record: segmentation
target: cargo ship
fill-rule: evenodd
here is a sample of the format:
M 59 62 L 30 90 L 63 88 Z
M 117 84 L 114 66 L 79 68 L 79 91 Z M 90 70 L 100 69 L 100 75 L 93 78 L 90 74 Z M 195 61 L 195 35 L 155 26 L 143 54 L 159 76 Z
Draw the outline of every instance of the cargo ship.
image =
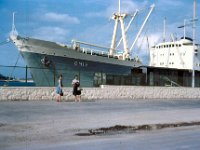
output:
M 119 1 L 119 11 L 116 13 L 114 13 L 112 18 L 115 22 L 112 39 L 110 47 L 106 47 L 88 43 L 80 41 L 73 40 L 70 45 L 49 41 L 47 41 L 30 37 L 24 37 L 19 34 L 15 28 L 14 19 L 15 14 L 13 12 L 13 20 L 12 31 L 9 37 L 16 46 L 23 58 L 26 64 L 30 70 L 31 75 L 37 87 L 38 86 L 55 86 L 57 83 L 57 78 L 61 73 L 64 77 L 63 82 L 65 86 L 71 86 L 71 81 L 75 75 L 79 76 L 82 86 L 97 86 L 106 82 L 106 78 L 111 74 L 116 75 L 126 75 L 131 74 L 131 70 L 138 67 L 143 65 L 139 58 L 130 56 L 133 45 L 129 49 L 126 37 L 126 33 L 138 12 L 138 10 L 133 14 L 131 14 L 131 19 L 128 25 L 125 28 L 124 20 L 130 14 L 122 13 L 120 9 L 120 0 Z M 148 14 L 141 28 L 137 35 L 133 44 L 135 44 L 144 27 L 144 26 L 153 10 L 156 5 L 152 5 Z M 119 23 L 121 27 L 121 38 L 119 43 L 117 45 L 117 32 Z M 123 44 L 123 50 L 121 51 L 117 50 L 117 47 L 122 40 Z

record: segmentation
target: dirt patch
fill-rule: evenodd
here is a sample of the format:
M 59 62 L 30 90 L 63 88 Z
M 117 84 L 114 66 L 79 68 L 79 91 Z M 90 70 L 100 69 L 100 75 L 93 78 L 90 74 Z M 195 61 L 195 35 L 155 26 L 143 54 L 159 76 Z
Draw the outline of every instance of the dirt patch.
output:
M 2 123 L 0 123 L 0 127 L 3 127 L 7 125 L 8 124 Z
M 149 124 L 133 126 L 116 125 L 114 126 L 102 128 L 94 129 L 87 130 L 89 131 L 85 133 L 78 133 L 74 135 L 80 136 L 84 136 L 101 135 L 119 134 L 126 133 L 135 133 L 137 131 L 144 131 L 157 130 L 167 128 L 185 127 L 186 126 L 199 126 L 200 124 L 200 122 L 179 122 L 177 123 L 158 124 Z

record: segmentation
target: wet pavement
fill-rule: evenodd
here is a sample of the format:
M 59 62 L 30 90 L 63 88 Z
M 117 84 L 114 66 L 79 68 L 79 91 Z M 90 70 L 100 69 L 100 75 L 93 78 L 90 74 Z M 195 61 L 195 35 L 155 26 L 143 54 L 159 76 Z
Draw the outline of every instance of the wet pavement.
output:
M 0 102 L 0 149 L 5 150 L 39 149 L 43 150 L 50 149 L 58 149 L 62 150 L 67 149 L 99 150 L 104 149 L 118 150 L 125 149 L 146 149 L 150 150 L 161 149 L 199 149 L 200 145 L 200 127 L 198 124 L 193 126 L 169 127 L 157 130 L 142 130 L 131 132 L 121 132 L 120 130 L 110 132 L 110 134 L 99 134 L 91 136 L 79 136 L 80 133 L 87 133 L 103 128 L 108 129 L 112 127 L 132 127 L 145 125 L 166 124 L 176 124 L 181 122 L 188 123 L 200 121 L 200 100 L 184 99 L 186 100 L 112 100 L 84 101 L 79 103 L 71 102 L 39 101 L 4 101 Z

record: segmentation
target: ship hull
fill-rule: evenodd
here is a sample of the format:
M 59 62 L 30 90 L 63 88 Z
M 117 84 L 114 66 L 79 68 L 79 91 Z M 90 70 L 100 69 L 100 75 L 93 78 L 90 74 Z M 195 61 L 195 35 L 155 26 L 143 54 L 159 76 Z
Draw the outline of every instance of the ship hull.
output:
M 91 52 L 90 53 L 82 51 L 77 51 L 69 46 L 65 46 L 52 42 L 35 39 L 29 38 L 25 38 L 18 36 L 11 38 L 19 50 L 21 54 L 24 59 L 26 64 L 30 70 L 31 74 L 36 86 L 55 86 L 57 83 L 57 78 L 61 73 L 64 77 L 63 82 L 64 86 L 71 86 L 71 82 L 75 75 L 77 75 L 80 77 L 81 85 L 85 87 L 97 86 L 97 85 L 106 83 L 106 76 L 111 74 L 114 75 L 126 75 L 131 74 L 131 70 L 133 67 L 137 67 L 142 64 L 136 62 L 130 61 L 120 60 L 106 56 L 101 55 L 101 56 Z

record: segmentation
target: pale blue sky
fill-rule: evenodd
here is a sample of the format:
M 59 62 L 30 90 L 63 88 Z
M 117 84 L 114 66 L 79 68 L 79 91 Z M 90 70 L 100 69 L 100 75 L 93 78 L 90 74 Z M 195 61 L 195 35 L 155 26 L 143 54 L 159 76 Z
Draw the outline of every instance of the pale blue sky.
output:
M 20 35 L 27 36 L 64 43 L 70 43 L 71 39 L 76 39 L 87 42 L 105 46 L 110 46 L 114 23 L 111 19 L 112 13 L 118 11 L 118 0 L 45 0 L 0 0 L 0 17 L 1 21 L 0 26 L 0 44 L 8 39 L 12 23 L 12 13 L 16 11 L 16 28 Z M 162 38 L 163 26 L 163 21 L 166 16 L 167 20 L 167 39 L 172 33 L 179 38 L 183 35 L 183 30 L 176 27 L 182 25 L 184 19 L 191 19 L 193 15 L 193 0 L 121 0 L 121 10 L 124 12 L 132 13 L 137 9 L 146 8 L 155 2 L 156 7 L 155 10 L 151 16 L 149 21 L 145 28 L 143 35 L 148 36 L 151 45 Z M 7 43 L 9 44 L 0 45 L 0 65 L 15 65 L 18 55 L 18 51 L 12 43 Z M 127 36 L 128 38 L 129 48 L 133 41 L 135 35 L 149 9 L 145 9 L 136 19 Z M 148 50 L 146 44 L 141 45 L 141 43 L 145 43 L 143 36 L 141 36 L 141 40 L 137 43 L 137 47 L 133 50 L 133 54 L 139 55 L 144 62 L 148 63 Z M 200 33 L 199 20 L 197 26 L 197 40 L 200 44 Z M 192 27 L 187 27 L 187 35 L 192 37 Z M 21 57 L 17 65 L 25 66 L 24 62 Z M 197 10 L 200 10 L 200 0 L 197 0 Z M 197 11 L 197 17 L 200 16 L 200 11 Z

